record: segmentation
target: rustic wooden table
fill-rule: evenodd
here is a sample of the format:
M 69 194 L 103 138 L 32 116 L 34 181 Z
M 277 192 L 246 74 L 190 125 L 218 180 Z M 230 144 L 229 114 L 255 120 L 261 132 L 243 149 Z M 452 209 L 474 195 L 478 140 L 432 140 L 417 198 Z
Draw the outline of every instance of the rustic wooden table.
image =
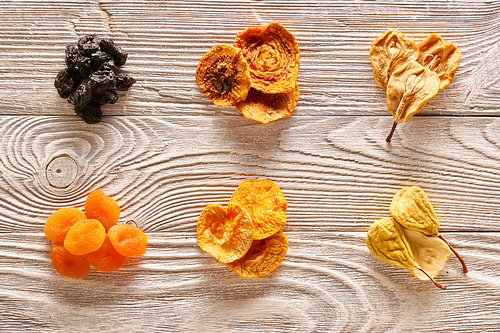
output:
M 0 0 L 0 332 L 66 332 L 364 332 L 403 331 L 436 332 L 500 332 L 500 1 L 248 1 L 120 1 Z M 292 116 L 266 125 L 245 118 L 233 107 L 215 107 L 200 91 L 193 76 L 200 57 L 215 44 L 231 44 L 238 31 L 275 21 L 283 24 L 296 36 L 301 53 L 299 80 L 301 97 Z M 242 279 L 199 249 L 195 235 L 196 221 L 203 207 L 210 203 L 226 204 L 237 185 L 246 178 L 270 178 L 281 187 L 288 202 L 286 232 L 290 247 L 283 263 L 272 273 L 257 279 Z M 113 273 L 95 272 L 79 280 L 60 276 L 49 260 L 50 243 L 43 235 L 43 224 L 50 213 L 63 206 L 82 207 L 87 194 L 98 187 L 116 199 L 122 208 L 121 221 L 135 220 L 150 238 L 149 248 L 143 256 L 128 260 L 125 267 Z M 407 123 L 399 125 L 391 144 L 384 142 L 393 118 L 386 110 L 385 92 L 374 82 L 368 52 L 371 42 L 387 29 L 396 27 L 418 42 L 433 32 L 456 44 L 463 55 L 454 81 Z M 437 279 L 449 288 L 444 291 L 374 257 L 365 246 L 366 231 L 371 222 L 386 216 L 393 195 L 405 185 L 420 185 L 428 194 L 441 221 L 441 231 L 463 256 L 471 271 L 464 275 L 456 258 L 452 256 Z M 71 104 L 58 96 L 53 84 L 56 73 L 64 67 L 64 46 L 89 33 L 111 37 L 130 54 L 124 69 L 139 81 L 114 105 L 105 107 L 103 122 L 89 126 L 74 114 Z

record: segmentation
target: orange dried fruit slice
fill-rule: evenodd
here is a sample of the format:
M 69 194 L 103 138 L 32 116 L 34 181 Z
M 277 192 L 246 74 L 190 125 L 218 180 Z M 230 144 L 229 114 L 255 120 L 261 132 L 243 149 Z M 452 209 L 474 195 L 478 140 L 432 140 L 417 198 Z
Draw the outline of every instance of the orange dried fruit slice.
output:
M 89 262 L 93 267 L 99 271 L 105 272 L 109 272 L 117 270 L 125 264 L 127 257 L 120 254 L 116 250 L 111 243 L 108 236 L 106 236 L 105 240 L 99 249 L 93 252 L 91 252 L 85 255 Z
M 252 220 L 254 228 L 253 239 L 264 239 L 274 234 L 283 228 L 286 223 L 286 215 L 287 203 L 281 190 L 273 181 L 265 179 L 249 179 L 242 182 L 235 191 L 230 199 L 230 203 L 239 203 L 245 211 L 249 214 Z
M 420 64 L 437 73 L 440 79 L 440 89 L 443 89 L 451 83 L 454 77 L 456 71 L 460 63 L 460 56 L 461 54 L 457 48 L 453 43 L 443 40 L 438 34 L 431 34 L 423 41 L 417 45 L 419 52 L 418 58 L 417 60 Z
M 118 253 L 124 256 L 131 257 L 142 255 L 146 251 L 148 239 L 144 232 L 143 232 L 138 228 L 128 224 L 118 224 L 111 227 L 108 232 L 108 235 L 111 243 Z
M 85 212 L 88 219 L 95 219 L 100 221 L 104 227 L 107 232 L 111 226 L 115 225 L 119 219 L 120 213 L 120 209 L 116 201 L 110 197 L 105 194 L 102 190 L 95 190 L 88 194 L 85 204 Z
M 50 258 L 55 269 L 61 274 L 68 277 L 76 278 L 80 278 L 89 274 L 91 267 L 89 262 L 84 255 L 75 255 L 66 250 L 63 244 L 59 242 L 57 242 L 52 245 L 50 256 Z
M 227 267 L 240 276 L 250 278 L 259 277 L 269 273 L 279 266 L 286 254 L 288 247 L 288 242 L 287 238 L 283 232 L 280 231 L 267 238 L 259 240 L 254 240 L 251 247 L 243 257 L 231 263 L 226 264 Z
M 251 85 L 247 62 L 243 57 L 240 50 L 230 45 L 219 44 L 215 46 L 201 58 L 197 68 L 195 77 L 198 85 L 202 93 L 207 97 L 212 100 L 215 105 L 220 106 L 229 106 L 246 98 Z
M 51 214 L 47 220 L 44 227 L 44 232 L 47 238 L 55 242 L 63 242 L 69 229 L 70 229 L 72 225 L 78 221 L 87 219 L 86 215 L 80 209 L 73 207 L 67 208 L 62 208 Z
M 297 40 L 289 31 L 280 24 L 274 22 L 262 27 L 250 28 L 238 33 L 233 44 L 237 48 L 241 49 L 243 56 L 248 63 L 252 85 L 252 88 L 256 89 L 266 94 L 276 94 L 287 93 L 295 89 L 300 63 L 300 57 Z
M 104 242 L 106 234 L 103 226 L 98 220 L 92 219 L 88 219 L 86 220 L 81 220 L 76 222 L 69 230 L 64 241 L 64 246 L 71 254 L 78 255 L 83 255 L 98 250 Z
M 206 206 L 201 213 L 197 223 L 197 238 L 200 248 L 213 256 L 218 262 L 227 263 L 234 261 L 244 256 L 252 244 L 254 233 L 254 228 L 250 216 L 239 204 L 230 202 L 226 207 L 216 204 L 211 204 Z
M 291 91 L 287 93 L 277 94 L 265 94 L 257 90 L 252 88 L 247 96 L 246 100 L 236 103 L 235 106 L 244 116 L 246 118 L 255 120 L 265 124 L 291 115 L 299 99 L 299 91 L 298 84 L 296 84 L 295 88 Z

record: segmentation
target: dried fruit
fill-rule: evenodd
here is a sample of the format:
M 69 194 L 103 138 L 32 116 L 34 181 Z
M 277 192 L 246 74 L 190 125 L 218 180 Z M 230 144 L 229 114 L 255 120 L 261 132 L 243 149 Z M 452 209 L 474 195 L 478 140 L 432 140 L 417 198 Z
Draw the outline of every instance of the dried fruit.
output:
M 202 93 L 210 99 L 218 106 L 228 106 L 245 99 L 251 86 L 248 66 L 239 49 L 229 45 L 220 44 L 215 46 L 201 58 L 196 71 L 196 81 Z
M 69 229 L 78 221 L 87 219 L 83 211 L 74 207 L 69 208 L 62 208 L 51 214 L 45 223 L 44 232 L 47 238 L 54 242 L 63 242 Z
M 70 68 L 66 68 L 58 72 L 54 84 L 61 98 L 67 98 L 70 94 L 76 90 L 76 87 L 82 82 L 80 75 L 78 71 Z
M 99 44 L 101 49 L 101 50 L 106 52 L 112 56 L 114 61 L 116 64 L 116 66 L 123 66 L 126 62 L 128 55 L 127 53 L 122 50 L 119 46 L 115 44 L 113 40 L 105 38 L 101 39 Z
M 101 120 L 103 116 L 101 108 L 99 102 L 92 100 L 90 103 L 80 108 L 76 107 L 75 108 L 75 112 L 80 118 L 86 122 L 86 123 L 91 124 L 99 123 Z
M 64 241 L 64 246 L 71 254 L 78 255 L 83 255 L 98 250 L 104 242 L 106 234 L 105 229 L 99 221 L 94 219 L 88 219 L 86 220 L 80 220 L 74 223 L 68 231 Z
M 235 191 L 230 199 L 230 203 L 238 203 L 250 216 L 253 222 L 254 230 L 253 239 L 264 239 L 274 234 L 283 228 L 286 223 L 286 215 L 287 203 L 279 187 L 273 181 L 265 179 L 249 179 L 242 182 Z
M 226 207 L 216 204 L 211 204 L 205 207 L 200 215 L 197 224 L 197 238 L 200 248 L 213 256 L 218 262 L 225 263 L 229 263 L 241 258 L 249 249 L 252 243 L 254 234 L 254 229 L 250 215 L 238 203 L 230 202 Z
M 80 278 L 85 276 L 90 273 L 90 263 L 84 255 L 75 255 L 66 250 L 62 243 L 57 242 L 52 245 L 50 256 L 53 265 L 56 270 L 61 274 L 68 277 L 76 278 Z
M 246 99 L 235 104 L 236 108 L 247 118 L 255 120 L 265 124 L 275 120 L 287 117 L 291 115 L 296 105 L 299 98 L 299 89 L 297 83 L 295 89 L 287 93 L 277 94 L 265 94 L 253 88 L 251 88 Z
M 294 36 L 285 28 L 280 24 L 274 22 L 260 28 L 249 28 L 237 34 L 233 45 L 241 50 L 241 53 L 248 63 L 252 87 L 266 94 L 278 94 L 287 93 L 295 89 L 300 63 L 300 58 L 298 44 Z
M 248 278 L 259 277 L 269 273 L 275 269 L 283 260 L 288 248 L 288 242 L 287 238 L 283 232 L 280 231 L 267 238 L 253 241 L 251 246 L 247 253 L 240 259 L 226 264 L 226 266 L 240 276 Z
M 372 43 L 369 55 L 373 68 L 373 76 L 378 85 L 385 89 L 393 72 L 409 61 L 418 59 L 418 48 L 415 42 L 396 29 L 390 29 L 375 39 Z
M 124 256 L 131 257 L 142 255 L 146 251 L 147 245 L 147 236 L 139 229 L 131 225 L 127 224 L 118 224 L 111 227 L 108 232 L 108 236 L 111 243 L 118 253 Z
M 404 227 L 411 230 L 417 231 L 429 236 L 436 236 L 446 243 L 450 249 L 461 262 L 464 274 L 468 272 L 467 266 L 462 258 L 455 250 L 443 237 L 438 231 L 439 225 L 439 220 L 427 195 L 419 186 L 412 186 L 410 187 L 406 187 L 396 193 L 390 207 L 390 214 Z
M 453 79 L 460 62 L 460 56 L 461 54 L 454 44 L 446 41 L 436 34 L 431 34 L 427 39 L 417 45 L 418 47 L 419 53 L 417 61 L 425 67 L 438 74 L 440 81 L 440 89 L 443 89 L 451 83 Z
M 392 73 L 387 85 L 387 109 L 393 116 L 394 120 L 394 124 L 390 133 L 386 141 L 390 142 L 397 124 L 402 120 L 406 122 L 415 114 L 421 110 L 427 102 L 435 96 L 439 90 L 440 81 L 437 74 L 424 67 L 415 61 L 409 61 Z
M 88 194 L 85 204 L 85 211 L 87 218 L 91 219 L 95 219 L 101 222 L 107 232 L 113 225 L 116 225 L 120 215 L 120 210 L 119 206 L 116 201 L 108 196 L 101 190 L 94 190 Z
M 117 251 L 112 244 L 108 236 L 106 236 L 105 240 L 99 249 L 93 252 L 91 252 L 85 255 L 89 262 L 93 267 L 99 271 L 106 272 L 114 271 L 119 269 L 125 264 L 127 257 L 117 252 Z

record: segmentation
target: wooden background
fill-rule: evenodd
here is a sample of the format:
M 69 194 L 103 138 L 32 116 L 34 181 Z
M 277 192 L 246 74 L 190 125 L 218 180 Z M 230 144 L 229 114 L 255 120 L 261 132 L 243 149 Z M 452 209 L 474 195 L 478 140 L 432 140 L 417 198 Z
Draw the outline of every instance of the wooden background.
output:
M 66 332 L 369 332 L 500 332 L 500 1 L 320 1 L 299 0 L 277 1 L 118 1 L 0 0 L 0 332 Z M 301 53 L 299 80 L 301 97 L 291 117 L 265 125 L 244 118 L 234 107 L 216 107 L 200 93 L 193 75 L 200 57 L 215 44 L 231 44 L 238 31 L 261 25 L 279 21 L 296 36 Z M 285 260 L 273 273 L 257 279 L 240 278 L 198 248 L 195 235 L 197 216 L 208 203 L 226 204 L 235 188 L 242 180 L 259 177 L 271 179 L 281 187 L 288 202 L 286 233 L 290 244 Z M 93 272 L 79 281 L 58 275 L 49 259 L 50 243 L 43 235 L 43 224 L 50 213 L 63 206 L 82 207 L 87 194 L 98 187 L 117 200 L 122 209 L 121 222 L 133 219 L 147 234 L 151 243 L 145 255 L 127 261 L 126 267 L 114 273 Z M 368 54 L 371 41 L 388 29 L 396 27 L 418 42 L 433 32 L 456 44 L 463 55 L 454 81 L 407 123 L 399 125 L 391 145 L 385 142 L 393 117 L 386 111 L 385 92 L 373 81 Z M 441 232 L 463 256 L 471 272 L 465 276 L 457 259 L 452 256 L 437 279 L 449 289 L 443 292 L 430 283 L 413 278 L 407 270 L 386 264 L 372 255 L 363 243 L 368 226 L 374 221 L 387 215 L 392 196 L 405 185 L 420 185 L 428 194 L 442 223 Z M 124 70 L 138 80 L 129 92 L 120 94 L 119 103 L 104 108 L 105 117 L 99 125 L 87 125 L 74 114 L 72 106 L 58 96 L 53 84 L 56 73 L 64 67 L 64 46 L 91 32 L 112 38 L 130 54 Z

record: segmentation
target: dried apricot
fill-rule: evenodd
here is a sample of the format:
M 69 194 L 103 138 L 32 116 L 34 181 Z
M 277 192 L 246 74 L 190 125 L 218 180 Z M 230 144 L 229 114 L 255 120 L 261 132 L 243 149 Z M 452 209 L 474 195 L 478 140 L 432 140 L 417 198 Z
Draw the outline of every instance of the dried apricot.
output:
M 242 182 L 235 191 L 230 199 L 230 203 L 239 203 L 245 211 L 249 214 L 252 220 L 254 228 L 253 239 L 263 239 L 269 237 L 283 228 L 286 223 L 286 215 L 287 203 L 279 187 L 273 181 L 265 179 L 249 179 Z
M 242 258 L 230 263 L 227 263 L 226 266 L 240 276 L 248 278 L 259 277 L 269 273 L 279 266 L 286 254 L 288 247 L 288 242 L 287 238 L 283 232 L 280 231 L 267 238 L 259 240 L 254 240 L 249 250 Z
M 59 242 L 55 242 L 57 243 L 53 243 L 50 255 L 51 260 L 55 269 L 61 274 L 68 277 L 76 278 L 80 278 L 90 273 L 90 263 L 84 255 L 75 255 L 66 250 L 63 244 Z
M 51 214 L 47 220 L 45 224 L 44 231 L 46 237 L 55 242 L 63 242 L 65 238 L 68 231 L 75 222 L 82 220 L 87 219 L 86 215 L 78 208 L 71 207 L 69 208 L 62 208 Z
M 242 56 L 240 50 L 230 45 L 219 44 L 215 46 L 201 58 L 196 71 L 196 80 L 201 92 L 218 106 L 228 106 L 245 99 L 251 86 L 250 77 L 247 62 Z
M 114 271 L 119 269 L 125 264 L 127 257 L 120 254 L 116 250 L 111 243 L 107 235 L 102 245 L 98 250 L 91 252 L 85 255 L 92 266 L 99 271 L 106 272 Z
M 100 221 L 104 227 L 107 232 L 111 226 L 115 225 L 119 219 L 120 213 L 120 209 L 116 201 L 108 196 L 101 190 L 93 190 L 88 196 L 85 203 L 85 213 L 88 219 L 95 219 Z
M 111 227 L 108 232 L 108 236 L 111 243 L 115 249 L 118 253 L 124 256 L 131 257 L 142 255 L 146 251 L 147 245 L 147 236 L 139 229 L 131 225 L 127 224 L 118 224 Z
M 238 203 L 230 202 L 226 207 L 216 204 L 211 204 L 205 207 L 200 215 L 197 224 L 197 238 L 200 248 L 210 254 L 219 262 L 224 263 L 228 263 L 243 257 L 251 246 L 254 234 L 254 229 L 250 215 Z
M 233 44 L 237 48 L 241 49 L 243 56 L 248 63 L 252 87 L 266 94 L 276 94 L 287 93 L 295 89 L 300 63 L 300 58 L 298 44 L 295 37 L 285 28 L 280 24 L 274 22 L 260 28 L 250 28 L 238 33 Z
M 71 253 L 75 255 L 83 255 L 98 250 L 104 242 L 106 234 L 103 225 L 97 219 L 89 219 L 85 220 L 81 220 L 76 222 L 69 230 L 64 241 L 64 247 Z
M 255 120 L 265 124 L 275 120 L 287 117 L 291 115 L 299 99 L 299 90 L 297 82 L 294 90 L 287 93 L 277 94 L 265 94 L 253 88 L 249 92 L 246 100 L 239 102 L 235 104 L 236 108 L 247 118 Z

